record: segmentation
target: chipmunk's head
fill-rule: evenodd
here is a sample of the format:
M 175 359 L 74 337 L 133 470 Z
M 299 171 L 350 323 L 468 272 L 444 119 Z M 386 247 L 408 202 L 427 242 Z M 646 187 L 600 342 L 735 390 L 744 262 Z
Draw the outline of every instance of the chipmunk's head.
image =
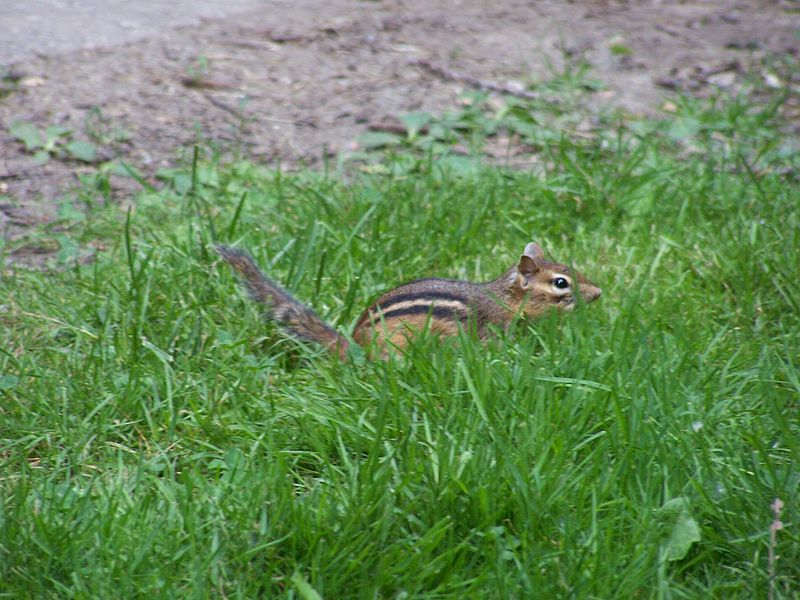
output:
M 589 303 L 600 297 L 602 290 L 577 271 L 563 264 L 546 261 L 542 248 L 537 243 L 529 243 L 525 248 L 515 269 L 515 285 L 528 298 L 523 310 L 526 316 L 536 318 L 552 307 L 567 311 L 574 309 L 580 297 L 583 302 Z

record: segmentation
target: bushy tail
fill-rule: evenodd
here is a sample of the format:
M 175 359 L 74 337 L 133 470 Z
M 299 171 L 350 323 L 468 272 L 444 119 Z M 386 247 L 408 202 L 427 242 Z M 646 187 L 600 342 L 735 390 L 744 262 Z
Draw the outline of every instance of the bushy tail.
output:
M 344 359 L 349 343 L 344 337 L 329 326 L 312 310 L 301 303 L 278 285 L 267 278 L 248 254 L 240 250 L 222 245 L 216 245 L 215 249 L 240 275 L 252 298 L 266 307 L 268 317 L 274 319 L 286 330 L 297 338 L 319 343 L 340 358 Z

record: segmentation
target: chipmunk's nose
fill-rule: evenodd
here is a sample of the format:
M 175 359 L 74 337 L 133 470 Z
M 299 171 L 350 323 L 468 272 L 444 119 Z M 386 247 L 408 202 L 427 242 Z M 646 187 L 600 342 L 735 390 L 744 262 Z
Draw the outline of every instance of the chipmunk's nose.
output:
M 586 303 L 592 302 L 600 297 L 602 293 L 602 289 L 596 286 L 592 285 L 588 285 L 581 289 L 582 295 Z

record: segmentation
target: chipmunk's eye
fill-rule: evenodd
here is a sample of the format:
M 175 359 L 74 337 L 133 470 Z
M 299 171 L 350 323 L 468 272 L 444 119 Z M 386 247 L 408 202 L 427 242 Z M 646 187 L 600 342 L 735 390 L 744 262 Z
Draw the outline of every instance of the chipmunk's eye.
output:
M 569 288 L 569 283 L 565 278 L 561 277 L 556 277 L 552 282 L 555 287 L 559 289 L 565 289 Z

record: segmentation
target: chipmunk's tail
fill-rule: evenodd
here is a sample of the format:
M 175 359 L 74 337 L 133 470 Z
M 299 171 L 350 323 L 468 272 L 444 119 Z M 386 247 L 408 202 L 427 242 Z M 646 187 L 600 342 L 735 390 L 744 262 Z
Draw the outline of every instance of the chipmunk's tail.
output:
M 301 303 L 278 285 L 267 278 L 248 254 L 240 250 L 217 244 L 214 248 L 240 275 L 252 298 L 266 307 L 268 317 L 274 319 L 286 330 L 297 338 L 318 343 L 329 350 L 341 359 L 344 359 L 349 343 L 344 337 L 329 326 L 312 310 Z

